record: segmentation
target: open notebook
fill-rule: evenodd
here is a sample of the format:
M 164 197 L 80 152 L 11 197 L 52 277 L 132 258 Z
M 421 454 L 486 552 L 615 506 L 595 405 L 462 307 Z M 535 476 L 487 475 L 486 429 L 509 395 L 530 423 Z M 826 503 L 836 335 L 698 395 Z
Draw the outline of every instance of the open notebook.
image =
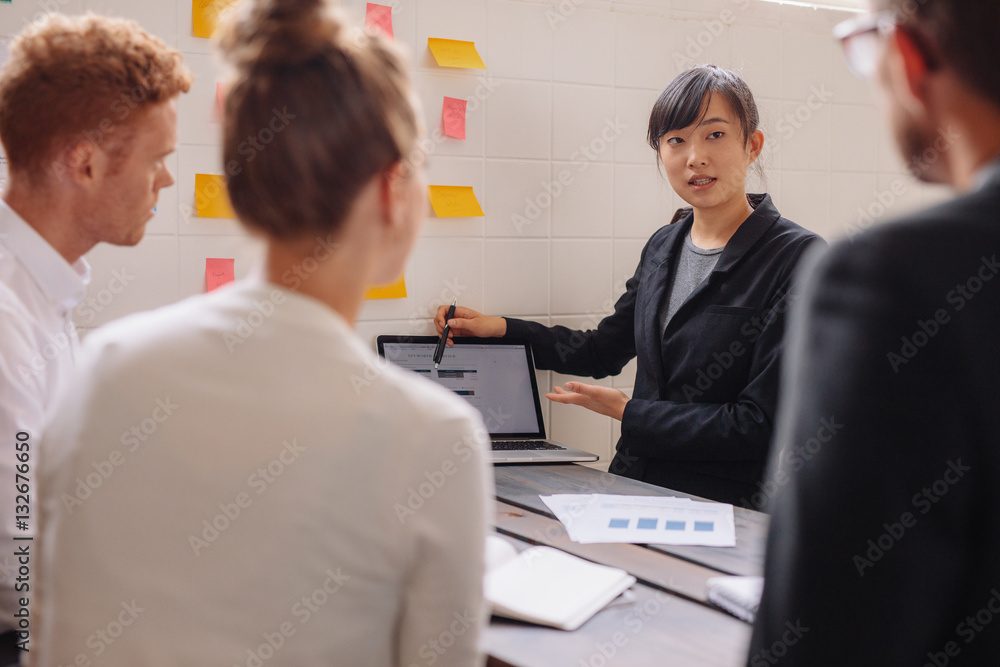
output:
M 550 547 L 538 546 L 529 548 L 518 554 L 514 547 L 501 538 L 490 535 L 487 546 L 487 572 L 485 578 L 485 595 L 491 604 L 494 615 L 570 631 L 577 629 L 637 581 L 624 570 L 596 564 Z

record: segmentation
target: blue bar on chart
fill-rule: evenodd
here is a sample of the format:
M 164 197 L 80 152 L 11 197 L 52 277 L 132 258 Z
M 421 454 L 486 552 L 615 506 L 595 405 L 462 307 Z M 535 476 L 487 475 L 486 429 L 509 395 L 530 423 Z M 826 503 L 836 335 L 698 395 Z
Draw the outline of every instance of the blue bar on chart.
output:
M 686 522 L 684 521 L 665 521 L 664 528 L 666 530 L 677 530 L 681 531 L 685 530 Z
M 651 529 L 655 530 L 657 526 L 658 521 L 654 518 L 639 518 L 637 521 L 637 529 Z
M 629 519 L 620 519 L 612 518 L 609 524 L 609 528 L 628 528 L 629 523 Z
M 694 531 L 707 531 L 709 532 L 714 531 L 714 522 L 706 522 L 694 521 Z

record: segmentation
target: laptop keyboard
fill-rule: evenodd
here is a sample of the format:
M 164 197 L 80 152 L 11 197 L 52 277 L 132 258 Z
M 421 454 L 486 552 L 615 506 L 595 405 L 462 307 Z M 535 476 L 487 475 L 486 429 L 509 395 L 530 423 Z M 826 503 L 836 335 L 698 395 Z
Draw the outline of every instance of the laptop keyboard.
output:
M 564 450 L 567 448 L 540 440 L 493 440 L 492 445 L 492 451 L 529 450 Z

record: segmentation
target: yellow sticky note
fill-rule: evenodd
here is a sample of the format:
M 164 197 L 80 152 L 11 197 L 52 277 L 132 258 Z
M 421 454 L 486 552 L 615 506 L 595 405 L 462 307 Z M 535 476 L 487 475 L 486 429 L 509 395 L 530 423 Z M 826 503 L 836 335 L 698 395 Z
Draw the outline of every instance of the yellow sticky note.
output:
M 365 299 L 381 299 L 406 298 L 407 294 L 404 277 L 400 276 L 399 280 L 389 285 L 369 287 L 365 295 Z
M 472 187 L 464 186 L 448 186 L 432 185 L 427 187 L 432 207 L 437 217 L 476 217 L 485 215 L 475 195 Z
M 195 201 L 197 216 L 215 218 L 237 218 L 236 214 L 232 208 L 228 195 L 224 176 L 212 174 L 195 174 Z
M 428 45 L 438 65 L 445 67 L 487 69 L 485 64 L 476 50 L 475 42 L 436 38 L 428 38 Z
M 222 15 L 234 4 L 237 0 L 192 0 L 192 34 L 197 37 L 211 38 Z

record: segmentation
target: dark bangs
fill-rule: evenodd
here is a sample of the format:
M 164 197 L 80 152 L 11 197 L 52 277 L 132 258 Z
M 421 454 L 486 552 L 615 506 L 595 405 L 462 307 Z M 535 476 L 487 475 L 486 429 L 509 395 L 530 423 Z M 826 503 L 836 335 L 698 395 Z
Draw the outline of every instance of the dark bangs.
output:
M 666 133 L 690 126 L 703 116 L 714 94 L 721 94 L 728 102 L 739 122 L 746 142 L 758 128 L 760 119 L 758 110 L 752 94 L 746 83 L 736 74 L 713 65 L 701 65 L 689 69 L 677 76 L 662 92 L 654 105 L 650 116 L 647 140 L 650 146 L 659 154 L 660 140 Z

